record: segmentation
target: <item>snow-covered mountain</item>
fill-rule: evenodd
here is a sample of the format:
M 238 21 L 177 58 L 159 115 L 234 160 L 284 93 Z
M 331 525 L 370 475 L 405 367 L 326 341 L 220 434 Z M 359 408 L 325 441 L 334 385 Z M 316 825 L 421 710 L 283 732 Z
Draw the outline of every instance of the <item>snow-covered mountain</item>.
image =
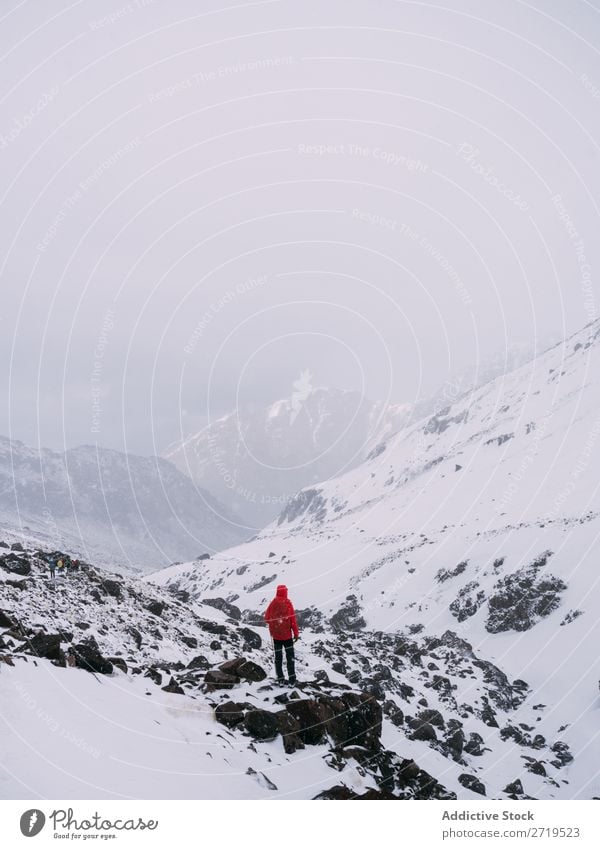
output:
M 444 734 L 450 726 L 466 738 L 475 733 L 487 755 L 470 761 L 471 773 L 494 796 L 501 795 L 508 779 L 520 781 L 525 792 L 540 798 L 589 797 L 600 793 L 597 740 L 600 619 L 600 586 L 596 554 L 600 528 L 600 322 L 595 322 L 511 373 L 499 377 L 379 443 L 362 464 L 337 479 L 301 490 L 273 523 L 249 543 L 219 554 L 207 563 L 178 565 L 150 576 L 149 580 L 201 598 L 218 595 L 248 611 L 261 610 L 278 582 L 287 583 L 298 606 L 317 610 L 328 628 L 364 633 L 380 632 L 381 664 L 393 670 L 386 646 L 398 631 L 419 637 L 414 646 L 398 652 L 417 659 L 415 672 L 426 709 L 442 713 Z M 376 682 L 388 695 L 397 691 L 399 680 L 381 669 Z M 344 671 L 355 676 L 374 677 L 370 660 Z M 477 668 L 487 683 L 495 681 L 505 695 L 484 693 Z M 437 752 L 440 734 L 434 728 L 429 741 Z M 564 764 L 556 752 L 570 752 Z
M 533 358 L 531 346 L 523 343 L 511 343 L 502 352 L 483 359 L 470 368 L 449 376 L 432 396 L 402 403 L 372 401 L 359 393 L 324 387 L 313 387 L 311 374 L 305 371 L 294 384 L 294 390 L 289 397 L 264 406 L 255 405 L 245 406 L 212 422 L 201 430 L 167 449 L 164 456 L 244 520 L 248 528 L 248 536 L 270 523 L 298 491 L 317 482 L 337 477 L 361 464 L 377 443 L 427 415 L 431 414 L 498 376 L 515 369 Z
M 61 453 L 44 449 L 34 450 L 21 443 L 0 437 L 0 527 L 8 531 L 17 529 L 27 535 L 34 535 L 43 543 L 68 550 L 101 564 L 116 564 L 146 571 L 226 547 L 247 538 L 247 533 L 233 514 L 210 495 L 197 487 L 164 458 L 149 458 L 91 446 L 85 446 Z
M 165 457 L 244 519 L 250 533 L 265 526 L 277 516 L 290 498 L 306 485 L 341 474 L 364 460 L 366 445 L 381 428 L 394 422 L 395 429 L 402 426 L 410 414 L 410 404 L 387 408 L 369 401 L 358 393 L 311 386 L 309 376 L 295 382 L 299 388 L 291 397 L 266 406 L 243 407 L 211 423 L 199 432 L 167 450 Z

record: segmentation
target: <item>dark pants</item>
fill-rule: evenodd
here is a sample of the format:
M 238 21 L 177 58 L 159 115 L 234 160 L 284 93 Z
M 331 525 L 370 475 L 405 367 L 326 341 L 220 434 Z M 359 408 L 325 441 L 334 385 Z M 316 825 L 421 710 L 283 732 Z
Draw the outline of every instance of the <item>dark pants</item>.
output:
M 288 678 L 291 680 L 295 679 L 295 666 L 294 643 L 292 638 L 285 640 L 280 640 L 274 639 L 275 663 L 275 669 L 277 678 L 283 678 L 283 650 L 285 647 Z

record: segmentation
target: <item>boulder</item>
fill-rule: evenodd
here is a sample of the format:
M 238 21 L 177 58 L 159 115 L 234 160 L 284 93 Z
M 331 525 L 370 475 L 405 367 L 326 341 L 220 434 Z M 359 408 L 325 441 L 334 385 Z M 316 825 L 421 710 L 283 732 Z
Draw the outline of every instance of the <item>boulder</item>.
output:
M 24 552 L 25 550 L 22 544 L 18 542 L 14 543 L 10 546 L 10 547 L 12 551 Z
M 228 660 L 220 664 L 218 668 L 222 671 L 232 675 L 238 675 L 238 669 L 244 665 L 248 661 L 243 657 L 237 657 Z
M 0 608 L 0 628 L 5 629 L 13 629 L 16 625 L 15 621 L 7 614 L 2 610 Z
M 77 667 L 96 673 L 103 674 L 111 674 L 113 670 L 112 664 L 106 659 L 101 654 L 97 643 L 94 637 L 88 637 L 87 639 L 77 644 L 72 647 L 76 660 Z
M 268 711 L 262 710 L 250 710 L 245 714 L 244 721 L 244 725 L 249 734 L 256 739 L 265 741 L 275 739 L 279 733 L 279 727 L 276 715 Z
M 325 741 L 327 720 L 331 718 L 331 710 L 320 701 L 313 699 L 295 699 L 286 704 L 286 710 L 298 722 L 297 734 L 305 744 L 316 745 Z
M 184 635 L 185 636 L 181 636 L 181 641 L 188 647 L 194 649 L 198 648 L 198 641 L 196 637 Z
M 277 720 L 279 732 L 281 733 L 283 742 L 284 750 L 287 754 L 291 754 L 300 749 L 304 749 L 305 745 L 299 733 L 301 729 L 298 721 L 286 710 L 282 710 L 274 714 Z
M 243 639 L 245 644 L 251 649 L 260 649 L 262 646 L 262 639 L 256 632 L 246 627 L 239 628 L 238 633 Z
M 115 580 L 110 579 L 106 579 L 102 581 L 102 586 L 107 594 L 113 598 L 120 599 L 121 597 L 122 584 Z
M 235 727 L 243 722 L 245 715 L 248 710 L 253 710 L 253 706 L 247 703 L 240 703 L 228 701 L 217 706 L 215 710 L 215 717 L 218 722 L 229 728 Z
M 478 779 L 475 776 L 462 773 L 458 778 L 459 783 L 464 787 L 480 795 L 486 796 L 486 790 L 484 784 Z
M 160 686 L 162 683 L 162 674 L 154 667 L 149 667 L 144 674 L 144 677 L 150 678 L 156 685 Z
M 428 723 L 440 729 L 445 729 L 445 722 L 443 716 L 438 710 L 432 709 L 427 709 L 419 712 L 417 718 L 419 721 Z
M 165 692 L 183 695 L 186 693 L 181 686 L 177 682 L 173 677 L 171 677 L 168 685 L 160 688 Z
M 212 691 L 216 689 L 230 689 L 241 681 L 236 675 L 229 674 L 217 669 L 207 670 L 204 681 L 207 686 L 208 691 Z
M 128 667 L 126 661 L 121 657 L 108 657 L 106 660 L 125 674 L 128 672 Z
M 369 750 L 379 749 L 382 726 L 382 708 L 376 699 L 365 693 L 360 694 L 349 692 L 343 694 L 338 700 L 329 697 L 322 699 L 328 707 L 332 715 L 326 727 L 336 746 L 359 745 Z
M 413 730 L 409 737 L 410 740 L 429 742 L 437 742 L 437 737 L 435 729 L 430 723 L 419 720 L 412 717 L 409 721 L 409 725 Z
M 58 634 L 38 634 L 27 640 L 27 646 L 31 653 L 37 656 L 49 659 L 61 663 L 61 665 L 65 665 L 64 655 L 61 649 L 61 636 Z
M 191 670 L 196 669 L 202 670 L 204 671 L 210 669 L 210 664 L 208 660 L 205 656 L 201 655 L 197 655 L 188 663 L 187 668 Z
M 28 576 L 31 572 L 31 564 L 25 559 L 12 554 L 8 554 L 1 558 L 0 559 L 0 566 L 9 572 L 23 576 Z
M 263 668 L 257 664 L 251 661 L 246 661 L 237 669 L 237 675 L 243 679 L 250 682 L 260 682 L 267 678 L 267 674 Z
M 161 616 L 166 606 L 163 602 L 156 600 L 151 600 L 145 605 L 145 609 L 149 611 L 153 615 L 158 617 Z
M 484 739 L 476 732 L 470 732 L 469 739 L 464 746 L 464 751 L 473 756 L 481 756 L 484 752 Z

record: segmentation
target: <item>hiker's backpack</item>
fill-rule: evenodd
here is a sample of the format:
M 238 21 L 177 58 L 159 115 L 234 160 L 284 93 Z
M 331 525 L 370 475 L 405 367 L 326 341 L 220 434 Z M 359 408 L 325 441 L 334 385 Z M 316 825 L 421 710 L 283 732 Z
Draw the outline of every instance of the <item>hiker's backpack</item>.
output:
M 270 632 L 274 639 L 285 640 L 290 638 L 291 634 L 289 603 L 286 599 L 275 598 L 272 602 L 269 613 L 269 620 Z

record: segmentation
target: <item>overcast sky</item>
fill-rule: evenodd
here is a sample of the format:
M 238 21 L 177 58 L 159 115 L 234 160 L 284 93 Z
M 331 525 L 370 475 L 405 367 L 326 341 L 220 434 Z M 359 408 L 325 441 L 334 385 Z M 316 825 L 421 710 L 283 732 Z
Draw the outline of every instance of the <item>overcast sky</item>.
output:
M 600 162 L 600 3 L 596 0 L 401 2 L 377 0 L 275 0 L 247 3 L 236 0 L 102 0 L 14 2 L 0 1 L 0 248 L 2 307 L 1 434 L 57 448 L 89 442 L 151 454 L 240 403 L 265 402 L 290 395 L 301 371 L 311 370 L 313 383 L 362 391 L 372 398 L 409 401 L 434 391 L 447 376 L 517 341 L 536 347 L 550 334 L 573 332 L 596 316 L 598 305 Z

